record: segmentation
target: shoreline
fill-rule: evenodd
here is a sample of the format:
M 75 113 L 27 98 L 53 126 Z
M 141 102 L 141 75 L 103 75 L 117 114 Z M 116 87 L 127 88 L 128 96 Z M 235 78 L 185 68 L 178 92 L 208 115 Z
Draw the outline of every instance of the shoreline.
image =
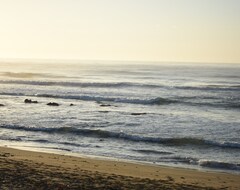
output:
M 0 189 L 5 189 L 9 188 L 18 189 L 30 189 L 36 187 L 55 189 L 120 189 L 205 189 L 218 189 L 222 188 L 227 189 L 238 189 L 240 185 L 239 179 L 239 175 L 235 174 L 219 172 L 194 170 L 194 169 L 179 168 L 134 162 L 128 162 L 124 160 L 106 159 L 99 157 L 93 157 L 70 155 L 23 150 L 0 146 L 0 181 L 1 179 Z
M 4 145 L 0 145 L 0 147 L 4 147 L 21 150 L 26 151 L 43 153 L 56 154 L 60 155 L 77 157 L 84 158 L 89 159 L 87 158 L 99 160 L 113 161 L 130 163 L 142 165 L 156 166 L 163 167 L 180 169 L 184 169 L 203 172 L 223 173 L 227 174 L 240 175 L 240 173 L 236 170 L 226 170 L 219 168 L 198 167 L 191 166 L 187 167 L 186 165 L 168 164 L 159 164 L 154 162 L 150 162 L 138 160 L 134 160 L 121 158 L 113 157 L 108 157 L 99 155 L 87 154 L 83 154 L 75 152 L 72 152 L 66 149 L 60 149 L 52 147 L 29 146 L 25 145 L 19 145 L 13 144 L 9 145 L 5 144 Z

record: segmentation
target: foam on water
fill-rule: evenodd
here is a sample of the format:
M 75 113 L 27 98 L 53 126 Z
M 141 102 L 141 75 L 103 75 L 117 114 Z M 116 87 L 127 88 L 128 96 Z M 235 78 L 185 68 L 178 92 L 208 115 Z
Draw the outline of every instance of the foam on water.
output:
M 151 162 L 170 165 L 174 164 L 189 167 L 221 169 L 225 171 L 239 171 L 240 159 L 240 120 L 239 116 L 240 100 L 239 94 L 240 90 L 239 76 L 240 70 L 239 65 L 211 65 L 205 66 L 179 65 L 153 65 L 149 63 L 145 65 L 122 65 L 98 63 L 98 68 L 95 64 L 76 63 L 72 64 L 64 63 L 39 64 L 33 63 L 25 63 L 21 65 L 10 64 L 0 65 L 0 104 L 5 105 L 0 107 L 0 140 L 5 143 L 19 143 L 29 146 L 43 147 L 74 152 Z M 36 100 L 39 104 L 24 104 L 24 98 Z M 46 106 L 50 102 L 56 102 L 61 105 L 57 107 Z
M 21 130 L 35 132 L 53 133 L 62 134 L 70 134 L 78 136 L 86 136 L 100 138 L 111 138 L 136 142 L 140 142 L 153 143 L 175 146 L 182 146 L 186 145 L 197 146 L 212 146 L 222 148 L 233 148 L 240 149 L 240 143 L 234 142 L 219 142 L 208 140 L 195 138 L 191 137 L 173 138 L 167 138 L 159 137 L 157 138 L 153 137 L 141 136 L 123 133 L 124 132 L 114 132 L 102 130 L 84 129 L 71 127 L 49 128 L 25 127 L 27 126 L 5 125 L 0 125 L 0 129 L 1 128 L 16 130 Z

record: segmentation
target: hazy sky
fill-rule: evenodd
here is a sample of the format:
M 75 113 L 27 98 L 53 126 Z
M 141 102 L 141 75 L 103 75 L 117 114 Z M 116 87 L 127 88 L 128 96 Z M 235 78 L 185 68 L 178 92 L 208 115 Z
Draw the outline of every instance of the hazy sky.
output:
M 184 61 L 229 62 L 227 63 L 236 62 L 240 63 L 240 0 L 0 0 L 0 58 L 25 58 L 90 59 L 113 60 L 139 60 L 162 61 Z

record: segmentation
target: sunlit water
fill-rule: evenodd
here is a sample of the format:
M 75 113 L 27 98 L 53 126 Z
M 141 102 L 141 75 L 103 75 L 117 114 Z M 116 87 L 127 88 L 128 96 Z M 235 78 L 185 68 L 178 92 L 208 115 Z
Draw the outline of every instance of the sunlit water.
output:
M 232 172 L 240 172 L 240 65 L 177 64 L 125 63 L 118 62 L 107 64 L 103 62 L 59 63 L 0 63 L 0 104 L 4 104 L 0 109 L 0 141 L 2 145 L 12 145 L 26 147 L 34 147 L 92 155 L 110 157 L 184 167 L 215 169 L 219 169 Z M 38 104 L 24 104 L 26 98 L 38 101 Z M 55 102 L 61 105 L 55 107 L 45 105 L 50 102 Z

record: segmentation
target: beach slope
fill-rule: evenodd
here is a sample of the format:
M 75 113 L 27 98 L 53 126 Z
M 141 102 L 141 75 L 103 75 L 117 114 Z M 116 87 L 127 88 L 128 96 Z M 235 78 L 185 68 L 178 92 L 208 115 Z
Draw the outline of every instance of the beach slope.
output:
M 195 170 L 174 168 L 168 167 L 126 162 L 121 161 L 105 160 L 96 158 L 80 157 L 38 152 L 21 150 L 4 147 L 0 147 L 0 189 L 84 189 L 88 190 L 93 189 L 112 189 L 116 190 L 131 189 L 136 189 L 140 190 L 147 189 L 156 189 L 187 189 L 191 190 L 198 189 L 239 189 L 240 186 L 239 175 L 213 172 L 199 171 Z

